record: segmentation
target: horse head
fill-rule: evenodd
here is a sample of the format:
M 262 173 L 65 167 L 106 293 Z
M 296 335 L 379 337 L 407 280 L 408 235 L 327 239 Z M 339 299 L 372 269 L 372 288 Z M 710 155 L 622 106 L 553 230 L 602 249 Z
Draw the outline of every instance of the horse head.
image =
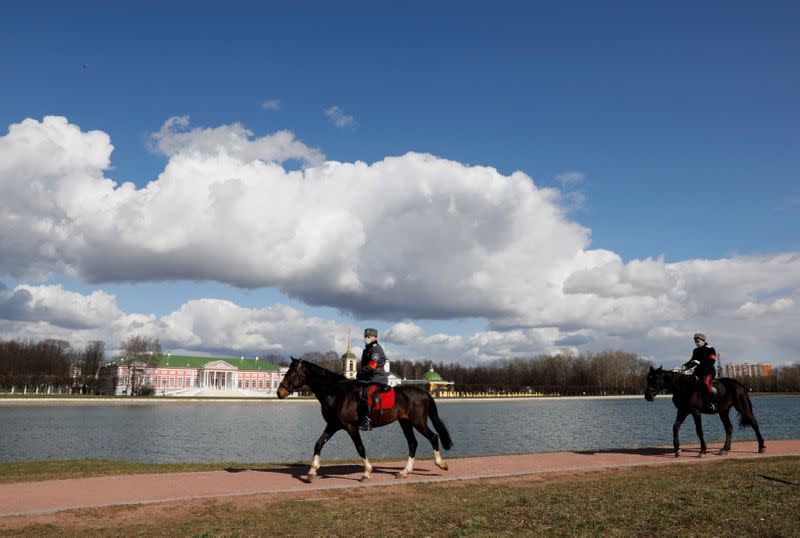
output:
M 305 385 L 305 369 L 302 360 L 291 357 L 291 362 L 290 367 L 284 376 L 277 390 L 277 397 L 280 399 L 284 399 L 292 393 L 298 390 Z
M 648 401 L 654 401 L 656 394 L 664 389 L 664 372 L 662 367 L 660 366 L 656 369 L 650 366 L 647 378 L 647 387 L 645 391 L 645 399 Z

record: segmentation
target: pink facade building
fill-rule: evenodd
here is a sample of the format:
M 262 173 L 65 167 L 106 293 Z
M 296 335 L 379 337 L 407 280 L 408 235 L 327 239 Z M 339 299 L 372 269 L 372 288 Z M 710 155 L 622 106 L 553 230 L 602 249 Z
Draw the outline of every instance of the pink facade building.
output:
M 288 368 L 279 366 L 259 359 L 238 359 L 184 356 L 167 354 L 159 358 L 155 365 L 149 365 L 144 362 L 127 365 L 116 363 L 110 363 L 102 368 L 100 375 L 104 382 L 105 392 L 109 394 L 121 395 L 152 388 L 156 395 L 173 396 L 216 396 L 271 397 L 276 395 L 276 391 Z

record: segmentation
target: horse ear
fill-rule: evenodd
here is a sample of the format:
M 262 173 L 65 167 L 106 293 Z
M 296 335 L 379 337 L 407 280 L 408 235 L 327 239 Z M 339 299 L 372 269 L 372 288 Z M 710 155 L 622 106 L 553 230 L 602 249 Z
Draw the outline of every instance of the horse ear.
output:
M 660 371 L 664 370 L 663 369 L 663 367 L 661 364 L 658 369 Z
M 299 360 L 290 355 L 291 362 L 294 363 L 298 361 Z
M 649 371 L 652 372 L 655 370 L 653 366 L 652 365 L 649 367 Z

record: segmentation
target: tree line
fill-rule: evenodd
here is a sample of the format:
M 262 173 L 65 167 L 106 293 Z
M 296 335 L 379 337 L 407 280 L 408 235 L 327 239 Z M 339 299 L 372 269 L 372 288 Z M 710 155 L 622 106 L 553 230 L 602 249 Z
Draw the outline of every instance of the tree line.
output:
M 741 376 L 736 378 L 751 390 L 755 392 L 800 392 L 800 364 L 796 363 L 777 367 L 771 375 L 761 376 Z
M 421 379 L 431 367 L 447 381 L 453 381 L 458 392 L 528 392 L 568 395 L 637 394 L 643 392 L 646 375 L 651 363 L 635 354 L 617 350 L 609 350 L 595 353 L 586 352 L 576 355 L 556 354 L 499 360 L 478 365 L 465 365 L 454 362 L 442 362 L 399 360 L 390 361 L 391 371 L 402 379 Z M 97 375 L 105 362 L 105 342 L 95 340 L 78 350 L 64 340 L 46 339 L 41 341 L 25 340 L 0 340 L 0 390 L 19 392 L 39 392 L 101 393 L 105 388 Z M 134 335 L 122 343 L 115 360 L 125 368 L 132 394 L 147 394 L 151 390 L 144 383 L 142 366 L 154 366 L 163 354 L 158 339 Z M 751 390 L 759 392 L 800 392 L 800 363 L 776 367 L 770 376 L 739 378 Z M 342 361 L 337 351 L 305 353 L 302 358 L 334 371 L 341 371 Z M 280 365 L 288 365 L 288 357 L 266 353 L 262 359 Z
M 40 393 L 62 392 L 75 393 L 96 393 L 101 390 L 97 376 L 104 361 L 105 345 L 103 341 L 91 341 L 82 349 L 74 349 L 66 340 L 46 339 L 38 342 L 31 340 L 0 340 L 0 389 L 15 392 Z
M 38 340 L 0 340 L 0 390 L 16 393 L 57 393 L 100 394 L 106 391 L 108 382 L 116 384 L 117 379 L 103 379 L 100 375 L 101 369 L 107 362 L 105 356 L 105 343 L 101 341 L 91 341 L 82 349 L 73 348 L 68 341 L 54 339 Z M 153 367 L 161 356 L 161 347 L 158 339 L 135 335 L 123 342 L 119 354 L 114 358 L 127 374 L 132 394 L 153 394 L 154 388 L 144 386 L 143 367 Z
M 595 353 L 584 352 L 577 355 L 557 354 L 498 360 L 490 363 L 471 366 L 454 363 L 421 364 L 413 361 L 398 361 L 391 366 L 400 377 L 420 379 L 431 366 L 443 379 L 455 382 L 456 389 L 460 392 L 528 392 L 565 395 L 601 395 L 643 393 L 646 375 L 651 363 L 634 354 L 611 350 Z

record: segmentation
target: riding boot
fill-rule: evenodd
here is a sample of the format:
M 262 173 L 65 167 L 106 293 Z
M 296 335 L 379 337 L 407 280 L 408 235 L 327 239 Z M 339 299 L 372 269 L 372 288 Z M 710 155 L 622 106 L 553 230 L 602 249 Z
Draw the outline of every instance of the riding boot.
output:
M 366 398 L 362 398 L 362 400 L 359 404 L 359 422 L 358 426 L 360 430 L 365 431 L 369 431 L 372 429 L 370 413 L 368 402 Z
M 711 388 L 711 392 L 707 398 L 707 406 L 711 412 L 717 412 L 717 405 L 716 405 L 718 394 L 718 389 L 712 385 Z

